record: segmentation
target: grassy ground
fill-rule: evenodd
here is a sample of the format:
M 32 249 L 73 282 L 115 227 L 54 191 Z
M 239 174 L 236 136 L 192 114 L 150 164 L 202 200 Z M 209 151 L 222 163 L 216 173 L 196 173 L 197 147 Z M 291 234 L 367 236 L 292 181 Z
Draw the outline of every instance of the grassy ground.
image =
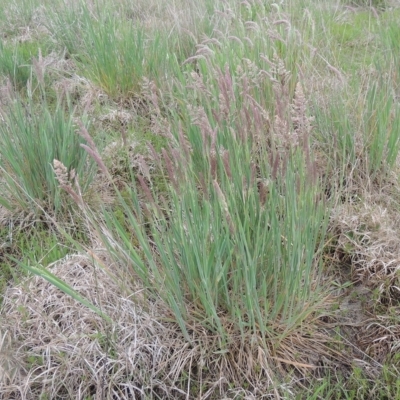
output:
M 399 95 L 400 6 L 397 1 L 207 1 L 143 1 L 3 0 L 0 19 L 0 398 L 9 399 L 365 399 L 400 399 L 399 229 L 400 189 L 400 110 Z

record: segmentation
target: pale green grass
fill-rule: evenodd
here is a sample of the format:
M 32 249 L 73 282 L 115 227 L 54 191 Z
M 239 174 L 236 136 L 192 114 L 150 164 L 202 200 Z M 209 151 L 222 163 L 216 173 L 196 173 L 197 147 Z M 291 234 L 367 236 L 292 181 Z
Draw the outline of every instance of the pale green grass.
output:
M 66 211 L 70 202 L 63 194 L 54 173 L 52 164 L 54 159 L 61 161 L 69 173 L 73 170 L 83 178 L 81 183 L 82 195 L 87 189 L 94 171 L 92 160 L 87 160 L 86 153 L 79 145 L 85 141 L 75 132 L 72 108 L 67 114 L 62 107 L 69 105 L 60 103 L 54 110 L 49 109 L 47 103 L 35 104 L 17 97 L 15 101 L 3 110 L 3 122 L 0 127 L 0 166 L 2 173 L 2 191 L 0 197 L 0 204 L 12 212 L 19 212 L 32 213 L 37 216 L 47 211 L 50 215 L 59 214 Z

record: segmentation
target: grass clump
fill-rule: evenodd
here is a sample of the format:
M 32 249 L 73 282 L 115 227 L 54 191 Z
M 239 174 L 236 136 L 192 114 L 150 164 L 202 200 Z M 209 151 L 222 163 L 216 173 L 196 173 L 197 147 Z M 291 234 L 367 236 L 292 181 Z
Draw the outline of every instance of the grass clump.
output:
M 252 86 L 247 85 L 247 77 L 233 75 L 228 68 L 223 72 L 209 62 L 207 78 L 197 74 L 184 85 L 195 89 L 197 102 L 205 106 L 182 106 L 168 130 L 174 138 L 168 149 L 164 149 L 158 159 L 170 184 L 165 199 L 152 189 L 152 183 L 139 174 L 133 183 L 130 204 L 120 198 L 131 231 L 127 231 L 114 214 L 105 211 L 106 234 L 102 239 L 115 260 L 131 267 L 133 276 L 150 289 L 147 295 L 152 302 L 159 297 L 165 302 L 187 341 L 193 344 L 202 329 L 214 338 L 221 357 L 235 351 L 255 351 L 256 342 L 268 354 L 283 354 L 279 343 L 296 332 L 304 321 L 311 317 L 321 304 L 323 295 L 315 287 L 319 274 L 319 254 L 326 229 L 326 204 L 318 194 L 320 190 L 308 143 L 311 128 L 302 87 L 299 83 L 292 103 L 281 107 L 282 94 L 287 92 L 288 79 L 275 84 L 277 113 L 272 123 L 267 112 L 252 97 Z M 199 81 L 213 78 L 215 91 L 207 98 Z M 268 367 L 255 361 L 251 368 L 260 368 L 260 374 L 268 374 Z M 287 351 L 284 358 L 295 363 L 296 355 Z M 209 104 L 218 104 L 217 112 L 212 112 Z M 248 385 L 257 387 L 257 382 L 251 380 Z M 186 115 L 182 122 L 177 115 Z
M 174 40 L 172 36 L 167 40 L 163 31 L 153 32 L 152 38 L 148 36 L 142 24 L 138 22 L 134 24 L 111 13 L 107 7 L 91 9 L 87 6 L 81 4 L 65 11 L 64 14 L 50 15 L 49 28 L 67 50 L 70 56 L 76 60 L 80 73 L 100 88 L 109 96 L 114 99 L 125 99 L 139 94 L 140 90 L 142 77 L 146 76 L 158 80 L 164 80 L 178 66 L 176 58 L 180 52 L 177 48 L 175 53 L 170 50 L 170 45 Z M 80 32 L 80 40 L 76 39 L 76 31 Z
M 35 105 L 30 102 L 24 102 L 20 99 L 9 106 L 8 110 L 3 113 L 4 122 L 0 125 L 0 159 L 1 185 L 2 189 L 0 197 L 1 205 L 14 212 L 22 211 L 28 214 L 40 215 L 45 211 L 52 215 L 67 211 L 68 199 L 63 198 L 59 184 L 55 177 L 52 165 L 54 159 L 62 161 L 66 169 L 68 177 L 72 178 L 72 170 L 82 178 L 81 189 L 83 194 L 87 191 L 94 171 L 87 159 L 85 150 L 80 146 L 84 141 L 75 131 L 72 113 L 66 114 L 60 102 L 52 112 L 48 109 L 46 104 Z
M 16 44 L 0 42 L 0 43 L 0 74 L 9 78 L 11 81 L 14 88 L 19 91 L 26 88 L 28 81 L 31 80 L 34 75 L 32 73 L 32 58 L 39 58 L 39 52 L 38 43 L 34 42 L 28 42 L 28 41 Z
M 331 171 L 337 176 L 336 184 L 346 182 L 350 185 L 359 179 L 369 181 L 383 178 L 395 168 L 399 151 L 399 112 L 398 105 L 393 100 L 392 90 L 384 80 L 368 83 L 366 89 L 361 89 L 364 95 L 359 97 L 359 101 L 351 104 L 349 100 L 333 97 L 329 109 L 323 110 L 317 103 L 314 108 L 317 128 L 315 130 L 315 142 L 326 155 L 329 162 Z M 352 109 L 351 117 L 345 110 Z

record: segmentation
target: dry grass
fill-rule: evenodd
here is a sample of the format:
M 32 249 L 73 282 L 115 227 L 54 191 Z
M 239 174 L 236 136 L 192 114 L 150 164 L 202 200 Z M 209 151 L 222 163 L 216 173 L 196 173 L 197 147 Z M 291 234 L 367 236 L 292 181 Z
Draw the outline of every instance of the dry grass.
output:
M 85 308 L 41 278 L 35 278 L 9 290 L 4 298 L 3 313 L 8 316 L 1 329 L 11 341 L 2 350 L 3 360 L 7 360 L 7 354 L 12 354 L 8 368 L 3 365 L 3 378 L 1 382 L 1 392 L 5 398 L 35 399 L 46 394 L 51 398 L 73 398 L 77 393 L 80 399 L 95 395 L 99 398 L 110 398 L 114 395 L 121 398 L 154 392 L 164 393 L 173 399 L 176 394 L 176 380 L 193 355 L 185 352 L 187 345 L 181 336 L 170 326 L 158 322 L 161 311 L 157 305 L 148 304 L 145 312 L 137 303 L 138 294 L 131 299 L 125 297 L 104 271 L 94 266 L 91 258 L 75 255 L 52 267 L 52 272 L 64 280 L 113 318 L 115 325 L 109 326 L 98 316 Z
M 157 299 L 144 299 L 140 287 L 135 291 L 130 287 L 132 295 L 127 297 L 104 269 L 95 265 L 93 258 L 83 255 L 72 255 L 55 264 L 51 269 L 54 274 L 66 282 L 112 318 L 112 326 L 40 277 L 31 278 L 14 287 L 7 290 L 2 308 L 1 341 L 1 369 L 0 390 L 4 399 L 37 399 L 43 396 L 50 398 L 97 398 L 102 399 L 153 398 L 174 399 L 195 398 L 204 399 L 229 397 L 255 399 L 270 393 L 278 398 L 284 386 L 277 386 L 275 380 L 277 372 L 285 382 L 290 383 L 286 375 L 293 368 L 303 375 L 317 370 L 319 360 L 331 358 L 332 354 L 326 346 L 328 337 L 320 333 L 309 337 L 307 328 L 287 336 L 277 350 L 269 346 L 269 351 L 254 337 L 254 343 L 241 343 L 240 337 L 232 341 L 228 352 L 218 352 L 218 339 L 200 327 L 189 327 L 192 343 L 187 342 L 168 312 Z M 108 260 L 99 252 L 97 258 L 104 266 Z M 296 361 L 301 353 L 301 360 L 309 359 L 308 363 Z M 117 266 L 109 265 L 109 269 L 114 273 Z M 254 372 L 254 364 L 260 365 L 258 372 Z M 337 353 L 336 358 L 345 359 Z
M 349 350 L 368 377 L 377 377 L 384 364 L 390 363 L 398 351 L 400 343 L 399 316 L 398 307 L 400 296 L 400 261 L 398 255 L 400 245 L 399 218 L 397 214 L 399 194 L 395 184 L 397 177 L 389 177 L 379 185 L 370 183 L 367 187 L 353 187 L 353 196 L 345 202 L 334 208 L 331 218 L 330 229 L 335 241 L 330 267 L 330 274 L 336 274 L 336 279 L 343 284 L 352 283 L 349 287 L 338 292 L 339 308 L 329 321 L 331 326 L 339 327 L 341 335 L 350 346 Z

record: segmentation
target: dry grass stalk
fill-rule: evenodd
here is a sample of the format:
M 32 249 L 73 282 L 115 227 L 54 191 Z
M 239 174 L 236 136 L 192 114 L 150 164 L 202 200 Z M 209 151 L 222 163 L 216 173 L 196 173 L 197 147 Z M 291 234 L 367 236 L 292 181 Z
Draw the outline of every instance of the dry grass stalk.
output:
M 190 158 L 192 153 L 192 148 L 190 142 L 187 137 L 184 133 L 181 124 L 179 124 L 179 144 L 181 149 L 182 149 L 187 161 L 189 161 Z
M 236 36 L 230 35 L 231 36 L 226 37 L 230 40 L 234 41 L 240 45 L 242 47 L 244 47 L 244 45 L 241 39 Z M 222 37 L 222 32 L 221 35 Z
M 141 90 L 143 96 L 147 101 L 150 106 L 151 104 L 151 108 L 150 112 L 154 114 L 159 117 L 161 116 L 161 112 L 159 104 L 159 96 L 157 87 L 154 81 L 150 81 L 147 77 L 143 77 L 142 79 Z
M 88 132 L 86 128 L 81 121 L 77 121 L 77 123 L 80 129 L 78 132 L 78 133 L 81 137 L 85 139 L 91 149 L 96 150 L 96 146 L 91 136 Z
M 229 151 L 224 149 L 221 149 L 220 151 L 223 162 L 225 172 L 230 179 L 232 179 L 232 174 L 231 170 L 230 161 Z
M 202 55 L 196 55 L 191 57 L 190 57 L 185 60 L 182 65 L 184 65 L 189 63 L 193 63 L 200 59 L 206 60 L 206 58 Z
M 212 97 L 212 93 L 208 90 L 205 84 L 204 85 L 203 77 L 199 72 L 193 71 L 190 74 L 191 78 L 191 82 L 185 87 L 188 89 L 193 89 L 196 93 L 200 93 L 204 95 L 207 99 Z
M 157 116 L 153 114 L 150 118 L 151 122 L 151 130 L 154 135 L 158 135 L 164 137 L 169 140 L 172 144 L 173 143 L 175 142 L 175 138 L 171 131 L 171 126 L 168 120 L 165 118 L 161 116 Z
M 292 103 L 291 110 L 291 119 L 293 124 L 294 132 L 299 136 L 307 139 L 312 129 L 311 124 L 313 118 L 307 116 L 307 101 L 304 94 L 303 87 L 299 81 L 296 86 L 294 99 Z
M 219 109 L 220 113 L 225 120 L 227 120 L 230 113 L 231 107 L 231 103 L 235 98 L 233 87 L 233 82 L 232 77 L 229 70 L 229 66 L 226 64 L 224 73 L 220 70 L 218 70 L 218 85 L 220 93 L 219 96 Z
M 161 160 L 159 154 L 155 149 L 153 145 L 149 142 L 147 145 L 151 153 L 152 158 L 156 163 L 160 163 Z
M 201 136 L 202 134 L 203 149 L 206 155 L 209 151 L 210 142 L 215 141 L 217 127 L 213 129 L 211 125 L 208 117 L 203 107 L 189 107 L 190 116 L 192 120 L 192 123 L 200 128 Z
M 197 49 L 195 55 L 197 56 L 201 56 L 205 57 L 206 60 L 215 54 L 215 53 L 208 45 L 204 44 L 199 44 L 195 46 Z
M 147 199 L 151 205 L 156 205 L 155 201 L 149 188 L 142 175 L 138 174 L 137 177 L 142 188 Z
M 257 87 L 261 85 L 264 78 L 264 74 L 258 67 L 255 63 L 255 62 L 245 58 L 241 61 L 243 61 L 245 65 L 245 73 L 244 73 L 248 81 L 251 82 L 252 87 Z
M 174 188 L 178 193 L 179 191 L 179 187 L 175 173 L 175 168 L 173 163 L 166 150 L 162 148 L 162 153 L 166 169 L 170 180 Z
M 290 104 L 289 91 L 289 83 L 291 76 L 291 72 L 286 69 L 283 60 L 278 57 L 275 52 L 273 59 L 272 75 L 274 79 L 273 82 L 273 88 L 275 95 L 275 99 L 276 103 L 275 112 L 281 120 L 287 120 L 287 109 Z
M 67 169 L 63 163 L 55 159 L 54 158 L 53 163 L 54 171 L 56 178 L 60 185 L 60 188 L 67 192 L 70 195 L 77 205 L 82 206 L 84 204 L 80 190 L 78 181 L 78 177 L 75 173 L 75 170 L 71 170 L 69 174 Z M 71 184 L 73 180 L 78 189 L 78 193 L 74 190 Z
M 307 115 L 307 101 L 301 84 L 299 81 L 296 86 L 295 93 L 291 108 L 291 118 L 294 131 L 295 139 L 297 142 L 301 141 L 302 146 L 306 161 L 308 174 L 311 183 L 315 183 L 318 177 L 317 174 L 317 164 L 311 160 L 310 147 L 310 136 L 312 129 L 312 122 L 314 118 Z
M 34 70 L 39 83 L 43 86 L 45 85 L 44 78 L 45 66 L 43 60 L 41 49 L 39 49 L 39 53 L 38 58 L 37 60 L 34 56 L 32 59 L 33 68 Z
M 288 146 L 292 146 L 296 147 L 298 144 L 298 138 L 297 134 L 291 134 L 287 121 L 280 118 L 278 114 L 276 114 L 275 117 L 273 126 L 275 135 L 279 139 L 278 148 L 281 147 L 281 151 L 287 149 Z
M 111 179 L 111 176 L 108 171 L 101 157 L 93 140 L 85 127 L 82 122 L 78 121 L 79 128 L 80 128 L 78 132 L 79 135 L 84 138 L 89 145 L 81 144 L 80 146 L 88 152 L 88 153 L 94 160 L 97 164 L 100 169 L 104 174 L 106 176 Z

